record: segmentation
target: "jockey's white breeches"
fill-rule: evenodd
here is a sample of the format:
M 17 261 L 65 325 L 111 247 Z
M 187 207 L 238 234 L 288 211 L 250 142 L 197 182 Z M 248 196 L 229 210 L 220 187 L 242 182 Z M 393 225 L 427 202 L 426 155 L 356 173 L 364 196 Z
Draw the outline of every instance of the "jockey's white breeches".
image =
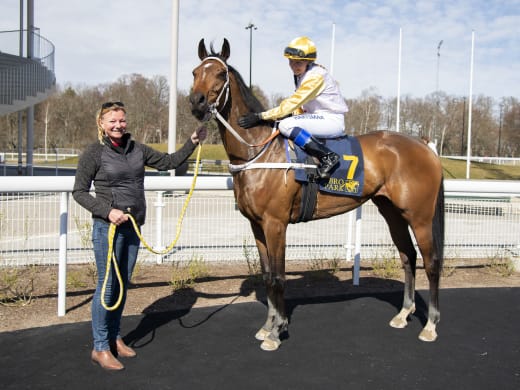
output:
M 344 114 L 322 113 L 316 113 L 314 114 L 305 114 L 288 117 L 280 121 L 278 126 L 280 131 L 285 137 L 289 137 L 292 130 L 296 127 L 304 129 L 309 133 L 319 138 L 332 138 L 345 135 Z

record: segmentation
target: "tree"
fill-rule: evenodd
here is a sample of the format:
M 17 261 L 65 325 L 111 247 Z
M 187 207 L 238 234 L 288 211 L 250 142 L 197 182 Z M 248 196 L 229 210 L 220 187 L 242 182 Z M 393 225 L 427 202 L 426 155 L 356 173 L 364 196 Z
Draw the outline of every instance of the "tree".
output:
M 348 134 L 364 134 L 370 131 L 378 130 L 381 119 L 381 105 L 382 99 L 376 92 L 375 88 L 371 88 L 362 92 L 362 96 L 355 100 L 348 100 L 347 103 L 349 110 L 346 115 L 345 123 L 345 127 Z
M 36 148 L 43 148 L 55 145 L 60 148 L 83 149 L 97 138 L 96 113 L 103 101 L 123 101 L 128 112 L 129 130 L 134 138 L 141 142 L 152 143 L 166 142 L 168 131 L 169 84 L 164 76 L 145 77 L 139 74 L 130 74 L 121 77 L 112 83 L 89 86 L 58 86 L 54 95 L 35 107 L 34 139 Z M 437 141 L 439 152 L 443 155 L 453 155 L 464 154 L 467 141 L 468 115 L 468 102 L 465 97 L 449 96 L 439 91 L 422 98 L 403 96 L 400 101 L 400 131 L 413 136 L 427 136 Z M 520 155 L 520 105 L 518 99 L 513 97 L 503 98 L 497 102 L 487 96 L 479 96 L 474 99 L 472 110 L 472 155 L 481 156 L 516 156 Z M 358 98 L 347 100 L 349 111 L 345 117 L 346 133 L 351 134 L 362 134 L 379 129 L 395 130 L 397 98 L 382 98 L 374 87 L 369 87 Z M 177 116 L 176 143 L 183 143 L 200 124 L 191 114 L 188 92 L 179 91 L 177 95 Z M 16 151 L 18 144 L 18 113 L 0 116 L 0 151 Z M 253 93 L 266 109 L 279 104 L 284 97 L 277 95 L 271 96 L 271 103 L 259 86 L 253 86 Z M 211 120 L 206 125 L 209 131 L 206 143 L 221 143 L 215 120 Z M 25 147 L 26 127 L 23 122 L 22 142 Z M 22 121 L 25 121 L 25 113 L 21 112 Z
M 501 156 L 516 157 L 520 155 L 520 104 L 518 99 L 511 97 L 502 99 L 501 103 L 501 112 L 502 116 L 499 120 L 499 128 L 501 132 Z

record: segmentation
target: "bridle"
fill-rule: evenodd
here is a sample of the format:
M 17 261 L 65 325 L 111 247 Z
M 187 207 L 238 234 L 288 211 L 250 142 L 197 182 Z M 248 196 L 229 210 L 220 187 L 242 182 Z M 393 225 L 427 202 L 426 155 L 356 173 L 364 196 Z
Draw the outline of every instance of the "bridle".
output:
M 218 108 L 220 104 L 220 100 L 225 93 L 224 105 L 223 103 L 222 107 L 225 107 L 228 101 L 230 88 L 229 85 L 230 81 L 229 74 L 229 69 L 227 65 L 223 60 L 216 56 L 208 56 L 202 60 L 201 64 L 209 60 L 215 60 L 223 65 L 226 71 L 226 80 L 217 98 L 213 104 L 209 105 L 208 111 L 209 111 L 213 114 L 218 113 Z
M 251 144 L 244 140 L 240 135 L 219 112 L 218 108 L 220 105 L 220 99 L 225 96 L 224 102 L 221 107 L 225 107 L 228 102 L 230 86 L 229 69 L 228 65 L 224 61 L 218 57 L 214 56 L 208 56 L 202 60 L 202 64 L 203 63 L 208 60 L 215 60 L 220 63 L 225 67 L 226 73 L 226 80 L 215 102 L 208 106 L 208 111 L 227 128 L 232 135 L 239 141 L 249 147 L 258 147 L 268 145 L 279 133 L 279 131 L 275 126 L 270 136 L 265 140 L 258 144 Z M 259 153 L 262 154 L 263 150 Z

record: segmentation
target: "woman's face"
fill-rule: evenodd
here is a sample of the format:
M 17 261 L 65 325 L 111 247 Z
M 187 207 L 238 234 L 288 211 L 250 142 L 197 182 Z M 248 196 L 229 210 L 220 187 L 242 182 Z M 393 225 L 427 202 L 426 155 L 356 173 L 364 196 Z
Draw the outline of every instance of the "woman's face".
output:
M 122 110 L 112 110 L 104 114 L 100 120 L 100 124 L 104 131 L 105 135 L 109 137 L 113 142 L 119 143 L 126 131 L 127 122 L 126 121 L 126 113 Z
M 289 59 L 289 65 L 295 76 L 300 76 L 304 74 L 306 70 L 309 63 L 309 61 L 301 60 Z

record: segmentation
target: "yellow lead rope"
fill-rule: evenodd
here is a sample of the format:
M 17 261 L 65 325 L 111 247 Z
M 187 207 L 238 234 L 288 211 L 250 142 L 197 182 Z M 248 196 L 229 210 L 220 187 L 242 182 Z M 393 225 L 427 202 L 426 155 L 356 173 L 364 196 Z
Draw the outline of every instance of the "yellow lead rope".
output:
M 111 222 L 108 233 L 108 246 L 106 270 L 101 292 L 101 303 L 104 308 L 109 311 L 114 311 L 119 307 L 122 301 L 124 292 L 122 279 L 113 248 L 114 239 L 117 226 Z M 144 247 L 154 254 L 162 255 L 171 251 L 174 247 L 180 237 L 182 222 L 195 187 L 200 163 L 201 148 L 201 144 L 199 143 L 196 159 L 195 170 L 191 186 L 177 222 L 176 235 L 173 241 L 166 249 L 159 251 L 153 249 L 144 239 L 134 218 L 129 213 L 128 216 L 133 226 L 135 231 Z M 118 299 L 113 306 L 108 306 L 105 301 L 105 294 L 112 262 L 114 264 L 114 268 L 120 288 Z

